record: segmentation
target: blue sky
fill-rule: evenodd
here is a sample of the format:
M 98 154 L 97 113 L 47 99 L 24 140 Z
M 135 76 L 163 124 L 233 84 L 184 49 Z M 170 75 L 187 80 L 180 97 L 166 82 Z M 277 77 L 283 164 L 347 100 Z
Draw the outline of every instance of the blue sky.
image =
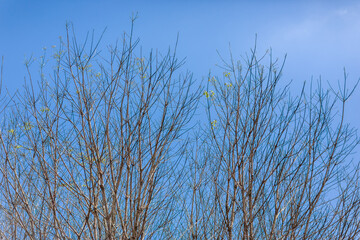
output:
M 195 78 L 200 79 L 207 76 L 209 70 L 214 68 L 216 63 L 221 63 L 216 50 L 226 57 L 228 56 L 229 43 L 235 57 L 245 54 L 254 44 L 255 34 L 257 34 L 259 54 L 271 47 L 275 56 L 281 59 L 288 53 L 283 76 L 284 81 L 293 80 L 295 88 L 301 85 L 304 80 L 316 79 L 321 75 L 323 80 L 334 84 L 343 78 L 343 68 L 345 67 L 349 75 L 348 83 L 353 84 L 360 76 L 360 1 L 232 1 L 228 0 L 218 1 L 184 1 L 134 1 L 50 0 L 45 1 L 35 0 L 0 0 L 0 56 L 4 56 L 4 80 L 3 85 L 11 91 L 21 87 L 26 76 L 24 61 L 26 57 L 40 55 L 43 47 L 49 47 L 58 43 L 58 37 L 65 34 L 65 24 L 68 20 L 73 23 L 78 36 L 84 36 L 86 32 L 94 29 L 99 35 L 106 26 L 107 28 L 103 41 L 104 45 L 113 43 L 122 36 L 123 32 L 130 30 L 130 16 L 137 12 L 139 17 L 135 24 L 135 35 L 139 37 L 144 50 L 157 49 L 164 52 L 169 46 L 173 46 L 179 33 L 178 57 L 187 57 L 186 68 L 193 72 Z M 356 111 L 360 97 L 360 87 L 348 106 L 348 120 L 354 126 L 360 128 L 360 111 Z

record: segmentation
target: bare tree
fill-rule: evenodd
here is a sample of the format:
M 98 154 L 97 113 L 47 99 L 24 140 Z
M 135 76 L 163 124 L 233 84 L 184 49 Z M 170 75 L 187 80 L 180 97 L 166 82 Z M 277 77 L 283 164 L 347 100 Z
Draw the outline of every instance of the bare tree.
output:
M 354 130 L 344 122 L 345 104 L 355 89 L 347 90 L 345 74 L 344 86 L 338 91 L 332 89 L 324 90 L 319 80 L 317 88 L 310 86 L 310 93 L 306 94 L 305 85 L 298 97 L 292 97 L 289 92 L 289 86 L 280 86 L 279 81 L 283 66 L 272 60 L 271 53 L 269 65 L 263 65 L 265 55 L 259 59 L 254 49 L 243 63 L 234 61 L 232 57 L 229 64 L 225 62 L 223 77 L 209 77 L 208 87 L 204 94 L 207 101 L 208 124 L 203 133 L 206 137 L 198 141 L 199 146 L 192 156 L 194 173 L 190 182 L 192 197 L 186 206 L 188 210 L 188 238 L 193 239 L 358 239 L 360 235 L 359 169 L 358 165 L 352 165 L 348 158 L 359 141 Z
M 40 76 L 35 78 L 31 71 L 31 62 L 27 63 L 28 79 L 25 91 L 14 100 L 11 108 L 6 111 L 0 139 L 1 143 L 1 216 L 6 219 L 7 225 L 1 229 L 1 237 L 7 239 L 128 239 L 171 238 L 176 210 L 177 189 L 181 186 L 182 157 L 187 141 L 186 133 L 200 94 L 194 87 L 190 73 L 177 74 L 177 70 L 182 64 L 170 50 L 165 56 L 150 54 L 146 57 L 134 54 L 139 41 L 133 39 L 132 32 L 125 36 L 121 46 L 110 47 L 108 56 L 100 55 L 94 36 L 80 45 L 68 27 L 67 37 L 54 52 L 55 69 L 52 75 L 45 75 L 48 59 L 40 57 Z
M 355 88 L 348 89 L 345 74 L 344 85 L 338 90 L 324 90 L 320 80 L 315 88 L 311 83 L 308 92 L 305 84 L 298 97 L 290 95 L 289 86 L 279 83 L 283 66 L 270 58 L 269 65 L 263 65 L 267 55 L 258 58 L 255 50 L 241 62 L 235 62 L 231 56 L 230 63 L 224 62 L 223 77 L 209 76 L 207 90 L 201 91 L 195 84 L 190 73 L 177 73 L 183 62 L 176 58 L 176 48 L 163 56 L 150 52 L 147 56 L 137 50 L 138 40 L 133 38 L 133 33 L 125 34 L 122 43 L 109 47 L 106 53 L 99 51 L 100 42 L 92 35 L 80 44 L 69 26 L 66 37 L 56 49 L 44 50 L 44 55 L 38 59 L 30 59 L 26 64 L 28 75 L 24 90 L 3 107 L 0 137 L 0 233 L 1 239 L 358 239 L 360 235 L 359 166 L 349 160 L 359 141 L 355 130 L 344 122 L 345 105 Z M 195 127 L 193 116 L 202 95 L 206 102 L 206 118 L 199 118 L 202 127 Z M 40 64 L 38 74 L 33 73 L 33 62 Z M 51 51 L 51 59 L 45 56 Z

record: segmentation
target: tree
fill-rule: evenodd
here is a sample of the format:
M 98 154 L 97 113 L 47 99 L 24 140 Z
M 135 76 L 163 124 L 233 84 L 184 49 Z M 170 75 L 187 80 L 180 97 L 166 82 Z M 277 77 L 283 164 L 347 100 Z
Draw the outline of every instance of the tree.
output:
M 338 92 L 332 89 L 324 90 L 319 80 L 316 90 L 311 83 L 309 95 L 305 91 L 305 84 L 300 95 L 292 98 L 289 92 L 289 85 L 281 87 L 279 82 L 283 66 L 278 67 L 277 61 L 273 61 L 270 53 L 270 62 L 267 66 L 263 64 L 265 56 L 258 58 L 255 49 L 243 64 L 232 59 L 228 65 L 225 61 L 224 68 L 225 72 L 221 78 L 209 77 L 208 89 L 203 93 L 207 100 L 208 128 L 206 139 L 198 149 L 199 155 L 193 157 L 195 170 L 192 182 L 192 198 L 190 202 L 189 230 L 191 239 L 358 239 L 360 227 L 359 176 L 359 164 L 354 165 L 347 159 L 359 142 L 355 129 L 344 123 L 345 104 L 355 88 L 348 90 L 346 84 L 346 73 L 343 87 Z
M 19 95 L 5 114 L 6 118 L 1 136 L 1 214 L 8 224 L 2 228 L 2 237 L 16 239 L 127 239 L 160 238 L 167 230 L 173 218 L 178 185 L 182 184 L 178 179 L 181 175 L 181 158 L 187 142 L 185 132 L 198 101 L 200 91 L 193 88 L 191 74 L 177 75 L 177 69 L 183 64 L 170 51 L 163 57 L 150 53 L 148 57 L 140 56 L 136 57 L 135 52 L 138 41 L 134 41 L 132 34 L 125 36 L 122 46 L 111 47 L 107 58 L 103 58 L 97 51 L 98 44 L 92 36 L 90 44 L 78 44 L 76 38 L 69 33 L 69 27 L 66 41 L 61 41 L 60 48 L 54 54 L 56 63 L 53 75 L 47 80 L 44 72 L 47 61 L 44 57 L 40 58 L 40 80 L 36 81 L 31 73 L 30 63 L 27 64 L 29 82 L 24 94 Z M 38 83 L 38 92 L 34 83 Z
M 150 53 L 145 56 L 137 52 L 138 40 L 133 39 L 133 33 L 125 34 L 121 46 L 109 47 L 109 53 L 101 53 L 93 35 L 80 44 L 68 26 L 67 36 L 53 52 L 52 61 L 43 56 L 38 61 L 40 65 L 38 77 L 32 73 L 34 59 L 27 61 L 28 80 L 23 93 L 11 98 L 8 105 L 4 105 L 2 126 L 0 136 L 0 215 L 3 223 L 0 227 L 1 238 L 8 239 L 273 239 L 353 239 L 359 238 L 359 167 L 348 160 L 359 141 L 354 130 L 344 122 L 345 106 L 354 89 L 348 90 L 345 79 L 343 88 L 324 90 L 320 81 L 316 89 L 307 93 L 305 86 L 299 96 L 291 97 L 288 86 L 282 87 L 279 83 L 283 65 L 271 60 L 267 66 L 262 64 L 266 56 L 258 58 L 255 49 L 243 63 L 231 59 L 230 64 L 224 63 L 224 74 L 220 77 L 210 77 L 205 92 L 193 82 L 191 73 L 177 73 L 183 62 L 176 59 L 176 49 L 164 55 Z M 206 101 L 207 118 L 193 119 L 201 98 Z M 48 75 L 50 62 L 54 67 Z M 196 120 L 200 122 L 200 128 L 195 124 Z

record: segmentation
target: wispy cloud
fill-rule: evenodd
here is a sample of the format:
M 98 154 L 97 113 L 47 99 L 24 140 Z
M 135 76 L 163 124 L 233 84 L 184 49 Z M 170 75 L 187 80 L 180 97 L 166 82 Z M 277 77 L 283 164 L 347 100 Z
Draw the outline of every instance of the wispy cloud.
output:
M 329 37 L 333 38 L 349 36 L 360 35 L 360 30 L 359 26 L 360 20 L 360 4 L 355 4 L 351 6 L 342 7 L 334 9 L 319 9 L 312 12 L 311 14 L 303 16 L 299 21 L 295 22 L 291 22 L 283 28 L 284 33 L 284 37 L 290 40 L 298 39 L 305 40 L 309 40 L 314 41 L 314 37 L 317 36 L 320 40 L 325 37 Z

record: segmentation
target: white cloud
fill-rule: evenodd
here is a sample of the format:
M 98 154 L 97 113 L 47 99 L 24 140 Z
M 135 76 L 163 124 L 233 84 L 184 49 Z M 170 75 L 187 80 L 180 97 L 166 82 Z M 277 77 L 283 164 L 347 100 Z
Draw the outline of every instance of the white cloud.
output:
M 347 14 L 348 14 L 348 10 L 346 9 L 339 9 L 335 11 L 335 14 L 339 16 L 343 16 Z

